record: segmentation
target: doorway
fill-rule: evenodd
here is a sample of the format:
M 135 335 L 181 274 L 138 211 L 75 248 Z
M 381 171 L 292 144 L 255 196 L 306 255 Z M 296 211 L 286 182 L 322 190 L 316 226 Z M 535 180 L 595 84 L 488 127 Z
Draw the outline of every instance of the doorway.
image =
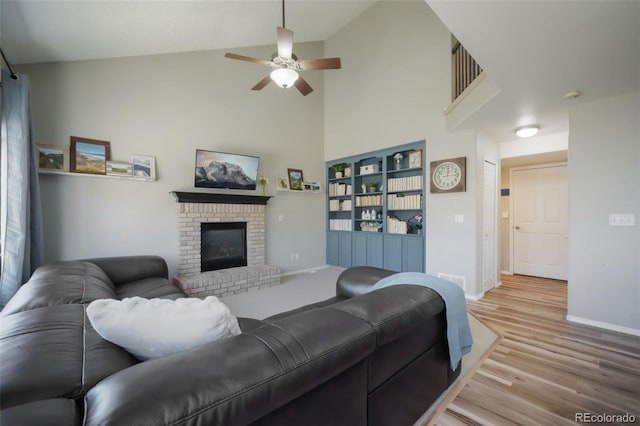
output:
M 568 180 L 566 163 L 551 164 L 513 168 L 510 173 L 510 179 L 512 191 L 511 201 L 512 221 L 511 220 L 513 272 L 517 274 L 565 280 L 567 279 L 568 261 Z

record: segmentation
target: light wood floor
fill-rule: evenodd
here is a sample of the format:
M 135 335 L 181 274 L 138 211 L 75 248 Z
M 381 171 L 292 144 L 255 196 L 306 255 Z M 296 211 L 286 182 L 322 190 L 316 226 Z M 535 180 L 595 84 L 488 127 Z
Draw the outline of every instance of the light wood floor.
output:
M 480 301 L 468 303 L 468 310 L 489 327 L 504 337 L 493 352 L 482 364 L 436 422 L 439 426 L 488 424 L 503 425 L 564 425 L 575 424 L 575 414 L 585 412 L 595 415 L 604 414 L 616 415 L 628 413 L 635 416 L 635 424 L 640 424 L 640 337 L 613 332 L 572 323 L 566 320 L 567 292 L 566 282 L 515 275 L 502 277 L 502 286 L 487 293 Z

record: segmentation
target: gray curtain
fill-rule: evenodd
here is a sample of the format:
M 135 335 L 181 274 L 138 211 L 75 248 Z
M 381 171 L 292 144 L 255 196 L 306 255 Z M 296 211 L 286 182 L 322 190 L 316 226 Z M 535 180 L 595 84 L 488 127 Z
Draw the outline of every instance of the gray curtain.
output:
M 42 220 L 38 173 L 37 153 L 32 130 L 31 115 L 30 84 L 27 76 L 18 74 L 18 79 L 12 79 L 8 71 L 2 70 L 1 138 L 2 148 L 0 156 L 2 200 L 2 214 L 0 218 L 2 225 L 0 289 L 0 307 L 4 307 L 23 283 L 27 281 L 35 269 L 43 263 L 44 255 Z

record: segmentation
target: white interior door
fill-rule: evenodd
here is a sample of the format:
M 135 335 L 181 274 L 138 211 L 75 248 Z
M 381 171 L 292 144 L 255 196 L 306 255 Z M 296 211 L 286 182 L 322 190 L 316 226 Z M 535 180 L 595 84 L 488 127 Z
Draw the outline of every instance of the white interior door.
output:
M 487 291 L 494 288 L 497 282 L 496 276 L 497 268 L 497 244 L 496 226 L 497 216 L 496 210 L 497 200 L 497 180 L 496 165 L 490 162 L 484 161 L 483 204 L 483 284 L 483 291 Z
M 514 169 L 512 173 L 513 205 L 513 214 L 514 272 L 520 274 L 557 279 L 567 280 L 568 246 L 568 189 L 567 166 L 563 164 L 544 166 L 537 168 Z

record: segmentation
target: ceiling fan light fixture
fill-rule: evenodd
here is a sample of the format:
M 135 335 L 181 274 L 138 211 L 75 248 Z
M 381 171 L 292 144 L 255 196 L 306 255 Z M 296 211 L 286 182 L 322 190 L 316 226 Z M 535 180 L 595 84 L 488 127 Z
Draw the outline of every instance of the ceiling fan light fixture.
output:
M 539 125 L 529 125 L 527 126 L 523 126 L 516 129 L 515 132 L 516 135 L 522 138 L 526 138 L 531 137 L 538 133 L 539 129 Z
M 299 75 L 295 70 L 288 68 L 279 68 L 271 72 L 270 77 L 279 87 L 284 88 L 288 88 L 294 85 L 295 81 L 298 79 Z

